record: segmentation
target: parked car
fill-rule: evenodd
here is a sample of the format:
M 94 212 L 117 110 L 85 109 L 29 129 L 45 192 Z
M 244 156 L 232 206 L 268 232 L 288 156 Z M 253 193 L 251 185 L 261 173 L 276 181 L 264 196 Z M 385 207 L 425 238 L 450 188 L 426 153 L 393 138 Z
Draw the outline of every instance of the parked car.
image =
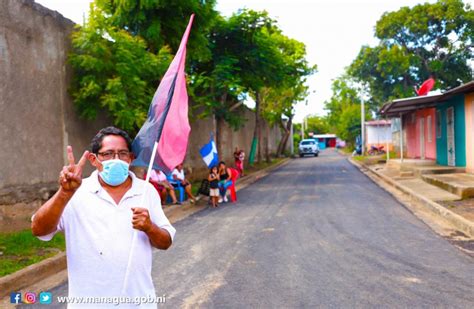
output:
M 307 154 L 313 155 L 317 157 L 319 154 L 319 146 L 317 142 L 313 139 L 303 139 L 299 144 L 299 153 L 300 157 L 302 157 Z

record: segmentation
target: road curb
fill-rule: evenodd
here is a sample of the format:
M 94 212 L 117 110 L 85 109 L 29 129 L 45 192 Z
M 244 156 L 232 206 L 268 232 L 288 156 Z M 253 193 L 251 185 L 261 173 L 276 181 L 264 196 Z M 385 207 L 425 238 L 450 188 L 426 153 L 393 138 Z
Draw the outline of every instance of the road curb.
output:
M 432 212 L 440 216 L 448 221 L 458 229 L 471 237 L 474 237 L 474 223 L 451 211 L 442 206 L 436 202 L 432 201 L 408 188 L 396 182 L 390 178 L 375 171 L 371 169 L 364 164 L 356 161 L 349 157 L 348 160 L 349 162 L 358 168 L 364 173 L 366 171 L 372 174 L 386 183 L 408 195 L 413 199 L 420 202 L 424 205 Z
M 53 275 L 67 268 L 65 251 L 61 253 L 35 264 L 33 264 L 12 274 L 0 278 L 0 299 L 6 296 L 11 292 L 20 290 L 43 280 L 48 277 Z M 290 162 L 291 158 L 286 158 L 276 164 L 263 169 L 243 177 L 236 182 L 236 192 L 264 177 L 274 170 Z M 168 218 L 169 217 L 176 218 L 174 221 L 170 218 L 170 222 L 173 224 L 195 213 L 207 208 L 207 206 L 194 206 L 188 202 L 180 207 L 167 207 L 163 209 Z M 194 211 L 183 211 L 183 207 L 193 208 Z
M 173 205 L 167 206 L 163 208 L 165 215 L 167 216 L 171 223 L 175 223 L 186 218 L 195 213 L 207 208 L 207 204 L 198 203 L 194 205 L 186 201 L 181 206 L 177 207 Z M 276 164 L 250 174 L 241 178 L 237 180 L 236 186 L 236 191 L 240 190 L 251 184 L 265 176 L 271 171 L 280 167 L 284 165 L 290 161 L 290 159 L 286 158 Z
M 0 278 L 0 297 L 6 296 L 11 292 L 18 291 L 33 284 L 33 280 L 38 281 L 55 274 L 60 271 L 66 268 L 66 252 L 61 252 L 61 253 L 35 264 L 30 265 L 25 268 L 6 276 Z

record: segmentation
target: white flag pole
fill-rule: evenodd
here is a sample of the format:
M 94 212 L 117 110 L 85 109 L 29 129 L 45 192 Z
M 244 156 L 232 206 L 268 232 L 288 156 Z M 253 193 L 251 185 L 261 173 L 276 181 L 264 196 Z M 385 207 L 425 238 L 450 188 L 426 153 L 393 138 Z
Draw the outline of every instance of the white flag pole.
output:
M 128 261 L 125 275 L 124 280 L 122 287 L 122 295 L 125 295 L 126 290 L 128 287 L 128 283 L 132 264 L 133 254 L 137 236 L 138 230 L 134 229 L 131 243 Z M 149 165 L 147 170 L 145 182 L 149 182 L 150 177 L 154 162 L 156 154 L 158 143 L 155 141 Z M 141 197 L 140 207 L 143 207 L 146 194 L 149 186 L 145 185 L 143 190 L 142 199 Z

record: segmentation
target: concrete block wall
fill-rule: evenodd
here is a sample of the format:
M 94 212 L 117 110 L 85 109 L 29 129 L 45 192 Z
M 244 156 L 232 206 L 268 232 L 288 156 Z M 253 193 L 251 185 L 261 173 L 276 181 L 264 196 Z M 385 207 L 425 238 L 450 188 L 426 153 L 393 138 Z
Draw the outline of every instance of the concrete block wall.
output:
M 5 146 L 0 153 L 1 170 L 0 177 L 0 188 L 11 186 L 56 182 L 58 172 L 65 162 L 65 149 L 68 144 L 74 145 L 76 156 L 80 155 L 98 129 L 108 122 L 104 117 L 94 121 L 81 120 L 75 113 L 72 101 L 67 92 L 71 74 L 70 68 L 67 64 L 67 55 L 70 49 L 70 34 L 74 26 L 73 22 L 31 0 L 1 0 L 0 5 L 0 130 L 0 138 Z

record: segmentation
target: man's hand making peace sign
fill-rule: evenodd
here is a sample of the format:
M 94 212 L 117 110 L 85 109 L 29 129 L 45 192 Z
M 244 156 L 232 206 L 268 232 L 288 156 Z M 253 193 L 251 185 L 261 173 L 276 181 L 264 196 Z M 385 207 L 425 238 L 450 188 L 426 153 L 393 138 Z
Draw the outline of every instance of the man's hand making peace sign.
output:
M 39 236 L 45 235 L 55 231 L 62 213 L 66 205 L 80 186 L 82 182 L 82 172 L 90 152 L 86 150 L 77 164 L 76 165 L 71 145 L 67 147 L 67 155 L 68 165 L 63 167 L 59 176 L 59 183 L 60 187 L 53 197 L 46 202 L 36 213 L 32 222 L 32 231 L 34 235 Z
M 69 192 L 75 192 L 80 186 L 82 182 L 82 175 L 83 169 L 86 163 L 88 155 L 89 155 L 89 151 L 85 151 L 82 156 L 78 163 L 76 165 L 71 145 L 67 147 L 67 153 L 68 165 L 63 167 L 62 171 L 60 172 L 59 179 L 59 183 L 63 190 Z

